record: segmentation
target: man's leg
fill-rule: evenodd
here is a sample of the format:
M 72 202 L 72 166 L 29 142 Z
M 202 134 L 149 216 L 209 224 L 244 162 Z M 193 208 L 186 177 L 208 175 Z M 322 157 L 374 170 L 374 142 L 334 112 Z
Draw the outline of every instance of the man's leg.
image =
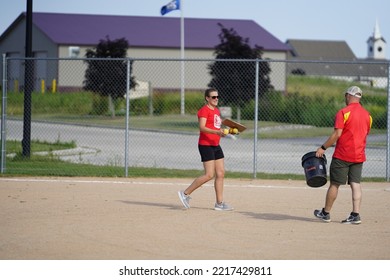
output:
M 331 182 L 329 187 L 327 191 L 325 202 L 325 206 L 324 208 L 325 212 L 329 213 L 330 212 L 335 201 L 338 195 L 339 186 L 340 186 L 339 184 L 332 182 Z
M 362 198 L 362 191 L 360 183 L 350 183 L 350 185 L 352 192 L 353 213 L 360 213 L 360 209 Z

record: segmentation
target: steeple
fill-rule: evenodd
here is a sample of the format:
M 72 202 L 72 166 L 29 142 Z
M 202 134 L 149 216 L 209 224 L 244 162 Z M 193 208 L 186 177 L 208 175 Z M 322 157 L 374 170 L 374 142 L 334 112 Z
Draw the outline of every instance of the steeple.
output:
M 381 34 L 380 32 L 378 20 L 376 20 L 375 28 L 374 29 L 374 33 L 373 33 L 374 35 L 374 39 L 379 39 L 381 38 Z
M 368 58 L 373 59 L 386 59 L 386 42 L 384 38 L 382 36 L 380 32 L 378 20 L 376 20 L 376 23 L 374 29 L 373 35 L 369 37 L 367 41 L 368 51 Z

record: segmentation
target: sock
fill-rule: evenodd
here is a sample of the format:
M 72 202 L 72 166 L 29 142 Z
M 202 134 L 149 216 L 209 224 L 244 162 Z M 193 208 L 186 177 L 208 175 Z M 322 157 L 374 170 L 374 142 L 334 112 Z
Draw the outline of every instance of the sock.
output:
M 324 215 L 328 215 L 329 213 L 330 212 L 326 212 L 323 207 L 322 212 Z

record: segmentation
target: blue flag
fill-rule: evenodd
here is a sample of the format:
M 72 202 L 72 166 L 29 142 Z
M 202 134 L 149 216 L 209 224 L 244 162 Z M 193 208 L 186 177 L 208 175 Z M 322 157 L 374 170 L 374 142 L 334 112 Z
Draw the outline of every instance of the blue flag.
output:
M 161 8 L 161 15 L 165 15 L 165 14 L 174 10 L 180 10 L 180 0 L 173 0 L 166 5 Z

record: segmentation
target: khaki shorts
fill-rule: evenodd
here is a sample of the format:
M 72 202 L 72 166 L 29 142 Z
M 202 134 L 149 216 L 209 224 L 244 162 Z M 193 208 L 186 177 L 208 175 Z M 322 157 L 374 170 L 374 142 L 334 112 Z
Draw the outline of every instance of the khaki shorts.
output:
M 353 163 L 344 161 L 336 158 L 332 158 L 331 164 L 330 167 L 330 181 L 334 183 L 336 183 L 340 185 L 354 183 L 360 183 L 361 179 L 363 163 Z

